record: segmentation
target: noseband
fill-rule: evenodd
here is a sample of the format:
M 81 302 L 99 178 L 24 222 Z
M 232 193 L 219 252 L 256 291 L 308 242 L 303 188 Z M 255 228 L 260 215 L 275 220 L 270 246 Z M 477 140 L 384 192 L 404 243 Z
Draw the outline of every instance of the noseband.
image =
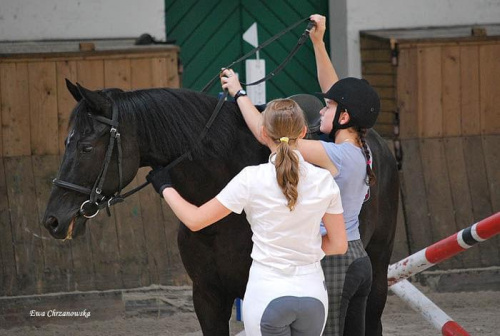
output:
M 109 95 L 108 97 L 112 102 L 112 119 L 100 116 L 90 115 L 93 119 L 110 126 L 110 138 L 107 149 L 105 158 L 101 169 L 92 189 L 55 178 L 52 183 L 57 186 L 84 194 L 89 195 L 89 199 L 83 202 L 79 209 L 79 214 L 88 219 L 95 217 L 101 209 L 106 208 L 109 216 L 111 206 L 117 203 L 123 202 L 125 198 L 143 188 L 147 183 L 139 186 L 124 195 L 120 195 L 123 186 L 122 159 L 122 150 L 120 134 L 118 131 L 119 122 L 118 121 L 118 108 Z M 102 191 L 113 152 L 116 143 L 118 158 L 119 190 L 112 196 L 108 197 L 103 195 Z

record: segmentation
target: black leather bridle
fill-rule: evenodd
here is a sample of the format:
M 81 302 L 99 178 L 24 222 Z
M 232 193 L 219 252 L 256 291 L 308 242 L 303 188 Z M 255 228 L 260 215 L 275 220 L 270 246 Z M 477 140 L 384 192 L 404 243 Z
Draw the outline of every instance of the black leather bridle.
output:
M 123 188 L 122 157 L 122 151 L 120 134 L 118 130 L 119 125 L 118 118 L 118 109 L 116 104 L 111 97 L 108 96 L 112 104 L 112 119 L 101 116 L 90 114 L 93 119 L 110 126 L 110 138 L 106 153 L 105 159 L 100 172 L 92 188 L 92 189 L 56 178 L 52 181 L 54 185 L 63 188 L 89 195 L 89 199 L 83 202 L 79 209 L 79 214 L 88 219 L 95 217 L 101 209 L 106 208 L 108 215 L 110 215 L 110 207 L 115 204 L 122 202 L 127 197 L 142 189 L 150 183 L 147 181 L 137 187 L 122 195 L 120 194 Z M 102 190 L 105 180 L 115 145 L 116 144 L 118 155 L 119 189 L 116 193 L 109 197 L 102 194 Z M 299 39 L 295 47 L 278 67 L 261 79 L 253 83 L 245 84 L 246 86 L 255 85 L 265 81 L 273 77 L 281 71 L 292 57 L 305 42 L 314 24 L 311 20 Z M 308 19 L 308 18 L 299 21 L 272 37 L 268 40 L 226 67 L 229 68 L 238 63 L 244 60 Z M 198 145 L 202 141 L 220 111 L 228 93 L 226 91 L 219 99 L 218 103 L 198 139 Z M 189 150 L 162 169 L 170 169 L 177 164 L 187 158 L 191 158 L 192 151 Z M 218 73 L 205 87 L 202 92 L 207 91 L 219 77 Z
M 111 98 L 108 96 L 112 103 L 112 119 L 100 116 L 89 114 L 93 119 L 110 126 L 110 137 L 104 161 L 101 169 L 92 189 L 56 178 L 53 181 L 53 185 L 74 191 L 84 194 L 89 195 L 89 199 L 83 202 L 79 209 L 79 214 L 86 218 L 92 218 L 96 216 L 102 208 L 106 208 L 110 216 L 109 207 L 122 201 L 127 197 L 138 191 L 147 185 L 147 182 L 137 187 L 123 195 L 120 195 L 123 187 L 122 156 L 121 136 L 118 130 L 119 125 L 118 118 L 118 108 Z M 118 192 L 108 197 L 102 194 L 102 190 L 106 177 L 111 159 L 115 146 L 116 143 L 118 162 L 119 184 Z

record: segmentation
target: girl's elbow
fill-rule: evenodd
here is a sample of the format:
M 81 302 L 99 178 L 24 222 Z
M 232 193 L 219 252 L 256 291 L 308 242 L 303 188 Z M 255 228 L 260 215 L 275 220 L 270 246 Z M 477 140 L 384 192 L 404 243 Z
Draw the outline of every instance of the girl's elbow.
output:
M 348 244 L 347 239 L 345 239 L 337 243 L 334 250 L 335 250 L 334 254 L 336 254 L 341 255 L 346 253 L 348 249 Z
M 348 248 L 348 242 L 346 241 L 344 241 L 339 248 L 338 254 L 345 254 L 347 252 Z
M 189 228 L 191 230 L 189 231 L 195 232 L 200 231 L 203 227 L 203 225 L 200 225 L 202 224 L 195 221 L 187 220 L 188 221 L 183 222 L 185 226 Z
M 188 227 L 192 232 L 196 232 L 201 230 L 201 228 L 197 227 L 188 226 Z
M 325 254 L 330 255 L 341 255 L 346 253 L 348 248 L 348 245 L 347 240 L 341 243 L 331 245 L 330 248 L 325 251 Z

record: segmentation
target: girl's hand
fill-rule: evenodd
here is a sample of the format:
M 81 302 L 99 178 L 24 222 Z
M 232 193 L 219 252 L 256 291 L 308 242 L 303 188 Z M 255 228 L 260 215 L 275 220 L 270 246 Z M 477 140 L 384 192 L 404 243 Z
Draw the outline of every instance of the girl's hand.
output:
M 242 89 L 241 83 L 240 83 L 238 78 L 232 69 L 223 69 L 220 76 L 222 88 L 228 90 L 229 94 L 233 97 L 238 91 Z
M 310 33 L 310 37 L 313 44 L 322 43 L 323 41 L 324 36 L 326 28 L 326 17 L 318 14 L 314 14 L 310 16 L 310 20 L 314 22 L 315 22 L 315 26 L 313 28 Z

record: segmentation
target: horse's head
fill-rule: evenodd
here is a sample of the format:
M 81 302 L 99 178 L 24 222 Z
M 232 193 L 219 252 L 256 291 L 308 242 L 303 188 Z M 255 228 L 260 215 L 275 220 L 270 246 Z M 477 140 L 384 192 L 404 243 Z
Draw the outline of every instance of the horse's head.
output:
M 111 98 L 111 92 L 89 90 L 77 84 L 66 81 L 68 89 L 77 102 L 71 116 L 69 131 L 65 144 L 65 151 L 58 176 L 54 181 L 54 186 L 51 193 L 43 220 L 43 224 L 52 236 L 59 239 L 70 239 L 79 235 L 84 232 L 86 220 L 97 213 L 98 206 L 108 201 L 123 186 L 127 185 L 135 176 L 139 167 L 139 156 L 132 123 L 125 123 L 118 116 L 119 112 Z

